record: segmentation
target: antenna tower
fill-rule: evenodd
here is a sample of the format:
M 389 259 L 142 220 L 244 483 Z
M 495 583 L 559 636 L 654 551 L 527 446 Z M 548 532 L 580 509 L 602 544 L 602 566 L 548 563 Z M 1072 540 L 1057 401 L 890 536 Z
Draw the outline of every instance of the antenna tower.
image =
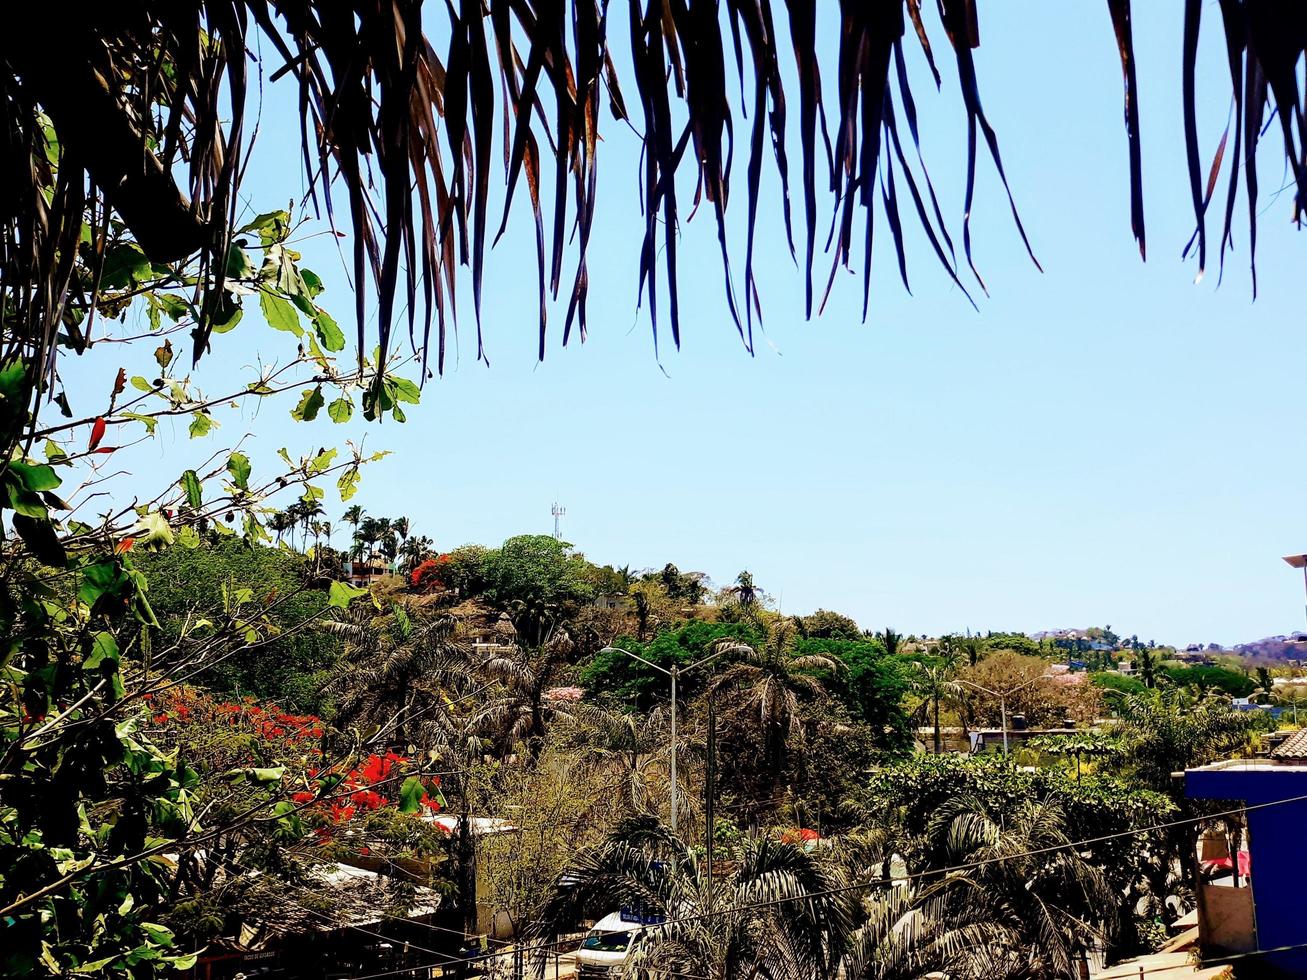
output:
M 561 531 L 560 520 L 565 514 L 565 508 L 556 502 L 552 506 L 551 510 L 554 520 L 554 530 L 553 535 L 556 540 L 561 540 Z

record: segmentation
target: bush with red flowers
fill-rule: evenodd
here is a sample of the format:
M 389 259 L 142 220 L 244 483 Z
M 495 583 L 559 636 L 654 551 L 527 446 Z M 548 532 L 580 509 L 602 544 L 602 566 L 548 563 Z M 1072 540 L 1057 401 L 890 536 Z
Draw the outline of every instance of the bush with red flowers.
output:
M 446 587 L 442 576 L 450 560 L 449 554 L 443 554 L 437 557 L 425 559 L 414 568 L 410 576 L 410 582 L 413 588 L 425 592 L 441 591 Z

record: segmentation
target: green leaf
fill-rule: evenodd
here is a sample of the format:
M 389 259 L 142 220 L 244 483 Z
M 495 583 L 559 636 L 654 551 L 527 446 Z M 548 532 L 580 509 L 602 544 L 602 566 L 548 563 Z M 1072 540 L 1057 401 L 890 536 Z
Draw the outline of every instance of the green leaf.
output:
M 233 242 L 228 251 L 225 272 L 226 278 L 234 280 L 254 278 L 257 271 L 248 254 L 241 248 Z
M 413 404 L 419 403 L 421 395 L 419 387 L 413 382 L 407 379 L 398 377 L 393 377 L 389 379 L 392 383 L 392 393 L 395 400 Z
M 309 473 L 319 474 L 326 471 L 331 465 L 338 453 L 337 448 L 329 448 L 323 450 L 311 460 L 308 466 Z M 319 490 L 317 497 L 321 498 L 322 494 Z
M 354 598 L 367 594 L 368 590 L 364 588 L 357 588 L 340 581 L 333 581 L 329 588 L 328 606 L 345 609 Z
M 268 324 L 275 329 L 292 333 L 298 336 L 302 336 L 303 332 L 300 326 L 298 314 L 291 303 L 263 288 L 260 292 L 260 307 Z
M 48 438 L 45 443 L 43 450 L 48 461 L 53 462 L 58 462 L 67 458 L 67 453 L 59 444 Z
M 283 240 L 289 232 L 290 222 L 290 214 L 285 210 L 279 210 L 271 212 L 262 213 L 236 231 L 238 235 L 253 232 L 258 234 L 263 245 L 267 245 Z
M 100 631 L 93 634 L 89 652 L 83 661 L 83 669 L 90 670 L 99 669 L 106 661 L 116 668 L 119 662 L 119 649 L 116 639 L 111 633 Z
M 345 336 L 333 318 L 323 310 L 319 309 L 313 319 L 313 325 L 318 338 L 322 345 L 327 351 L 336 352 L 343 350 L 345 346 Z
M 314 298 L 322 292 L 324 287 L 320 278 L 313 271 L 306 269 L 301 269 L 301 277 L 305 284 L 307 290 L 307 294 L 310 299 Z
M 16 513 L 33 519 L 44 520 L 48 518 L 48 512 L 40 497 L 36 493 L 25 489 L 16 474 L 10 473 L 5 475 L 4 483 L 10 506 Z
M 340 424 L 348 421 L 352 417 L 353 409 L 352 403 L 348 398 L 342 397 L 333 401 L 328 407 L 328 413 L 333 422 Z
M 36 559 L 48 567 L 62 568 L 67 566 L 67 554 L 50 520 L 36 519 L 21 514 L 15 514 L 12 520 L 14 529 Z
M 133 412 L 125 412 L 120 413 L 122 417 L 140 422 L 145 426 L 149 435 L 153 435 L 157 425 L 157 418 Z
M 227 468 L 232 477 L 233 482 L 239 489 L 248 490 L 248 483 L 251 472 L 251 465 L 249 460 L 243 453 L 233 452 L 227 462 Z
M 155 386 L 142 376 L 134 376 L 130 379 L 132 386 L 143 392 L 151 392 L 155 390 Z
M 162 310 L 172 321 L 176 322 L 192 314 L 190 304 L 180 297 L 172 294 L 155 294 L 155 298 Z
M 61 486 L 61 481 L 51 466 L 44 464 L 31 464 L 15 460 L 10 462 L 10 469 L 19 479 L 26 489 L 34 492 L 53 490 Z
M 202 486 L 195 469 L 187 469 L 181 476 L 179 483 L 185 493 L 188 505 L 193 509 L 198 510 L 202 504 Z
M 172 930 L 162 925 L 148 922 L 141 922 L 140 927 L 149 940 L 160 946 L 172 946 L 174 939 L 174 934 Z
M 296 407 L 291 410 L 292 417 L 300 421 L 314 421 L 325 402 L 321 385 L 317 385 L 313 389 L 305 391 Z
M 201 539 L 195 528 L 189 525 L 185 525 L 176 532 L 176 539 L 179 544 L 189 549 L 196 549 L 201 543 Z
M 139 246 L 131 243 L 122 243 L 112 247 L 105 254 L 100 282 L 101 288 L 113 290 L 126 288 L 139 283 L 149 278 L 151 274 L 151 264 Z
M 355 495 L 360 476 L 358 466 L 353 466 L 343 471 L 337 482 L 338 491 L 342 502 L 347 501 Z
M 196 413 L 192 418 L 189 428 L 189 434 L 192 439 L 204 437 L 211 431 L 215 424 L 211 416 L 206 412 L 201 411 Z
M 222 334 L 231 331 L 241 320 L 243 313 L 240 297 L 224 290 L 220 295 L 211 295 L 206 301 L 207 317 L 214 333 Z
M 399 795 L 399 809 L 401 813 L 410 814 L 417 812 L 421 809 L 421 799 L 426 793 L 425 787 L 418 776 L 409 776 L 402 784 Z
M 160 512 L 156 511 L 142 517 L 137 526 L 133 529 L 133 533 L 137 540 L 137 546 L 147 551 L 154 551 L 161 550 L 174 543 L 174 534 L 166 518 Z

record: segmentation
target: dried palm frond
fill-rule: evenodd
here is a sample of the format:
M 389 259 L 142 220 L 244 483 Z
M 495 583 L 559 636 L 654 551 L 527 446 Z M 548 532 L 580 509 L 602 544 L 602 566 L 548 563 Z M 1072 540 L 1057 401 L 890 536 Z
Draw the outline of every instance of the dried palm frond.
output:
M 550 300 L 567 302 L 561 340 L 587 333 L 588 251 L 597 210 L 597 163 L 604 112 L 636 129 L 643 144 L 640 185 L 644 216 L 637 277 L 657 341 L 662 301 L 673 340 L 679 345 L 678 242 L 688 186 L 716 224 L 728 308 L 747 347 L 762 306 L 753 264 L 764 165 L 775 166 L 788 247 L 794 253 L 787 129 L 796 99 L 807 313 L 821 305 L 812 275 L 822 226 L 833 275 L 861 249 L 865 316 L 878 196 L 906 284 L 903 207 L 914 214 L 938 262 L 964 293 L 958 257 L 920 152 L 918 117 L 903 45 L 909 22 L 933 84 L 942 85 L 921 0 L 895 0 L 822 6 L 808 0 L 669 0 L 452 0 L 424 26 L 422 0 L 144 0 L 92 6 L 52 0 L 8 9 L 0 44 L 0 291 L 6 356 L 20 350 L 46 368 L 58 342 L 82 350 L 89 341 L 106 243 L 124 227 L 152 263 L 196 257 L 194 356 L 205 351 L 216 318 L 232 309 L 225 268 L 254 131 L 247 105 L 268 82 L 294 85 L 302 128 L 302 160 L 313 202 L 333 225 L 347 214 L 360 350 L 369 281 L 376 290 L 379 348 L 386 353 L 398 318 L 442 369 L 461 267 L 468 267 L 479 332 L 497 118 L 504 127 L 502 232 L 524 181 L 537 236 L 538 350 L 544 356 Z M 1267 105 L 1274 105 L 1295 190 L 1295 220 L 1307 204 L 1307 129 L 1296 70 L 1307 44 L 1307 8 L 1268 0 L 1219 0 L 1234 102 L 1234 141 L 1220 253 L 1230 244 L 1240 156 L 1247 181 L 1250 262 L 1254 259 L 1257 192 L 1255 161 Z M 970 230 L 980 139 L 1004 185 L 1019 235 L 1034 258 L 1010 193 L 996 135 L 981 102 L 974 51 L 980 43 L 978 0 L 937 0 L 938 19 L 953 54 L 967 126 L 962 252 L 978 284 Z M 1183 34 L 1183 108 L 1200 274 L 1207 260 L 1206 218 L 1229 133 L 1221 139 L 1204 192 L 1197 132 L 1196 60 L 1202 3 L 1186 0 Z M 1133 233 L 1145 250 L 1136 60 L 1130 0 L 1106 0 L 1123 66 Z M 727 218 L 739 123 L 748 121 L 742 285 L 733 277 Z M 838 52 L 826 79 L 818 62 L 818 36 L 838 30 Z M 829 216 L 819 215 L 819 186 L 831 196 Z M 635 97 L 629 108 L 618 77 L 624 71 Z M 855 242 L 855 208 L 864 212 L 862 242 Z M 613 53 L 629 45 L 629 62 L 620 72 Z

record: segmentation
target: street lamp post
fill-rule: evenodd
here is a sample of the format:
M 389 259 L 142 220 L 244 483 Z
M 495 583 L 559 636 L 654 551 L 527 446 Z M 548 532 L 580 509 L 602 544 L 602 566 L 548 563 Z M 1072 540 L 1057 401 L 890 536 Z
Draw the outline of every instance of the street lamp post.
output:
M 993 690 L 973 682 L 959 679 L 954 682 L 959 685 L 972 688 L 998 698 L 1000 702 L 1004 760 L 1009 757 L 1009 746 L 1006 704 L 1006 698 L 1023 690 L 1042 680 L 1046 679 L 1051 675 L 1044 673 L 1016 687 L 1003 692 Z
M 678 679 L 681 674 L 688 673 L 719 657 L 723 651 L 719 651 L 701 659 L 685 667 L 675 664 L 669 669 L 622 648 L 608 646 L 599 652 L 617 652 L 637 660 L 670 678 L 671 706 L 670 736 L 671 750 L 670 754 L 671 792 L 671 818 L 670 823 L 672 834 L 677 834 L 678 823 L 677 740 L 677 713 Z

